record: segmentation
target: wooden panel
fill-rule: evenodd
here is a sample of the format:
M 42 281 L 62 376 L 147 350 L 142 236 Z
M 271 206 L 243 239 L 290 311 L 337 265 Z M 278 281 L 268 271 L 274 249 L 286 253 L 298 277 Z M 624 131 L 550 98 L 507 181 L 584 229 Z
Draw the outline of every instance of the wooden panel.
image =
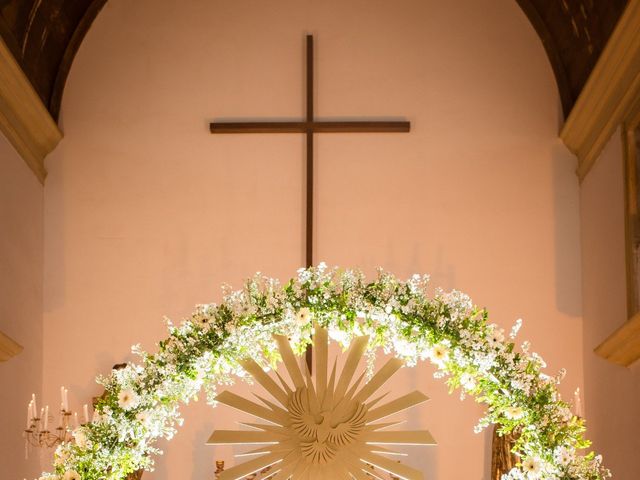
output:
M 629 320 L 613 333 L 595 349 L 596 354 L 614 363 L 624 366 L 629 366 L 640 358 L 640 190 L 640 98 L 626 117 L 623 127 L 623 134 L 625 162 L 625 245 L 627 316 Z
M 6 361 L 20 353 L 23 349 L 23 347 L 6 335 L 0 331 L 0 362 Z
M 623 366 L 629 366 L 640 358 L 640 312 L 624 324 L 594 350 L 600 356 L 616 364 Z

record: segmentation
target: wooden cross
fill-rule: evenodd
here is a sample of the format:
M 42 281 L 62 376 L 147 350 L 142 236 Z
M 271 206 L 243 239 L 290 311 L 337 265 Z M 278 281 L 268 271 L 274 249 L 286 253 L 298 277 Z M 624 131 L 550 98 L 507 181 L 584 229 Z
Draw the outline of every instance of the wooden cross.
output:
M 313 35 L 307 35 L 306 40 L 306 116 L 304 120 L 295 122 L 268 121 L 246 122 L 210 122 L 210 133 L 215 134 L 279 133 L 302 133 L 306 135 L 306 253 L 306 267 L 313 266 L 313 239 L 314 225 L 313 221 L 314 179 L 314 172 L 313 139 L 315 133 L 410 132 L 410 122 L 406 121 L 324 121 L 316 120 L 314 116 L 313 51 Z M 307 351 L 307 362 L 311 370 L 311 350 L 310 347 Z

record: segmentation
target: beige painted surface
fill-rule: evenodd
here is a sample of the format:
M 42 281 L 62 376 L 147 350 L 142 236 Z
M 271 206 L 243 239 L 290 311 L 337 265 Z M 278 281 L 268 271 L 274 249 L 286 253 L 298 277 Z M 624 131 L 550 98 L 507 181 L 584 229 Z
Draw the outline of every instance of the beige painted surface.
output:
M 640 447 L 640 367 L 637 363 L 630 368 L 624 368 L 610 363 L 596 355 L 592 350 L 626 320 L 626 299 L 624 245 L 624 178 L 621 139 L 618 131 L 613 136 L 581 186 L 580 198 L 581 202 L 584 326 L 585 402 L 586 416 L 595 448 L 603 453 L 614 474 L 614 478 L 627 480 L 636 479 L 640 465 L 637 454 Z
M 303 138 L 298 135 L 211 136 L 206 123 L 213 118 L 300 118 L 303 113 L 304 33 L 317 34 L 317 113 L 321 118 L 404 117 L 413 122 L 411 134 L 325 135 L 317 139 L 317 259 L 371 271 L 379 264 L 404 277 L 416 272 L 432 272 L 434 285 L 465 290 L 481 305 L 491 308 L 494 320 L 506 326 L 524 316 L 523 334 L 548 361 L 551 373 L 567 366 L 566 394 L 582 383 L 582 351 L 578 195 L 575 161 L 556 138 L 559 103 L 551 69 L 533 28 L 513 0 L 405 1 L 137 1 L 111 0 L 98 17 L 81 48 L 69 78 L 61 112 L 65 137 L 47 163 L 45 227 L 45 390 L 52 399 L 62 382 L 69 386 L 76 406 L 101 392 L 91 379 L 117 362 L 130 359 L 129 346 L 139 341 L 149 350 L 164 335 L 163 314 L 178 319 L 198 303 L 218 300 L 220 282 L 238 283 L 257 270 L 286 280 L 303 262 Z M 433 400 L 408 419 L 408 428 L 429 428 L 440 445 L 411 461 L 431 479 L 488 479 L 489 443 L 472 429 L 482 410 L 470 400 L 458 402 L 425 366 L 400 371 L 392 387 L 398 391 L 422 390 Z M 214 428 L 233 429 L 237 418 L 226 411 L 209 409 L 202 401 L 186 410 L 186 425 L 161 458 L 152 479 L 201 479 L 212 475 L 214 458 L 230 459 L 232 448 L 203 445 Z M 63 352 L 53 347 L 65 334 L 74 340 Z
M 0 134 L 0 331 L 8 335 L 24 347 L 23 351 L 15 357 L 0 364 L 0 423 L 2 430 L 0 437 L 0 479 L 11 479 L 35 476 L 40 472 L 36 456 L 28 462 L 24 460 L 24 447 L 21 434 L 26 425 L 26 406 L 32 393 L 40 394 L 42 379 L 42 306 L 43 256 L 43 188 L 36 177 L 16 152 L 6 138 Z

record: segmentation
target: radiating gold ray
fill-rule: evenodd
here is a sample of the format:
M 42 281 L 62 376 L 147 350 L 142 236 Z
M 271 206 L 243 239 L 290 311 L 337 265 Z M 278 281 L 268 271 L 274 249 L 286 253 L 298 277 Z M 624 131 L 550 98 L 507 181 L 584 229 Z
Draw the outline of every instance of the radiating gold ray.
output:
M 287 427 L 284 427 L 279 425 L 248 422 L 237 422 L 239 425 L 248 427 L 252 429 L 275 432 L 276 433 L 285 433 L 289 431 Z
M 252 394 L 259 400 L 265 404 L 266 406 L 277 414 L 282 416 L 284 418 L 288 416 L 288 415 L 287 411 L 282 408 L 278 406 L 274 403 L 270 401 L 255 393 Z
M 363 439 L 366 443 L 373 444 L 411 445 L 435 445 L 436 443 L 432 435 L 428 431 L 422 430 L 417 431 L 387 431 L 367 432 L 363 434 Z
M 357 480 L 364 479 L 368 480 L 369 478 L 366 473 L 365 466 L 359 459 L 356 455 L 343 455 L 340 460 L 348 467 L 350 474 L 354 476 Z
M 239 360 L 240 365 L 266 390 L 276 399 L 278 400 L 283 407 L 286 407 L 288 403 L 288 393 L 280 387 L 260 366 L 257 362 L 250 358 Z
M 365 378 L 366 372 L 362 372 L 358 377 L 353 383 L 352 385 L 341 400 L 340 403 L 344 403 L 353 399 L 354 394 L 364 378 Z
M 371 452 L 364 449 L 361 450 L 360 455 L 361 460 L 371 464 L 384 471 L 397 476 L 404 480 L 422 480 L 422 473 L 416 469 Z
M 405 420 L 400 420 L 398 421 L 390 422 L 374 423 L 370 423 L 365 426 L 365 430 L 368 431 L 376 431 L 385 429 L 402 424 L 406 422 Z
M 274 372 L 281 384 L 283 389 L 284 389 L 287 394 L 287 397 L 293 392 L 289 386 L 284 378 L 276 371 L 274 371 Z
M 305 386 L 304 379 L 299 367 L 294 353 L 290 346 L 288 338 L 282 335 L 273 335 L 276 341 L 286 369 L 296 389 L 301 388 Z
M 364 402 L 374 393 L 393 375 L 403 366 L 403 362 L 399 359 L 395 358 L 390 358 L 385 364 L 364 386 L 355 397 L 356 401 Z
M 284 455 L 294 450 L 299 446 L 299 442 L 289 439 L 273 444 L 267 445 L 254 449 L 245 452 L 234 454 L 234 457 L 245 457 L 258 455 L 262 455 L 266 453 L 273 453 L 280 452 Z
M 367 421 L 371 422 L 377 420 L 384 418 L 393 414 L 398 413 L 411 407 L 415 406 L 428 400 L 430 398 L 418 391 L 414 391 L 410 393 L 393 400 L 386 404 L 369 411 L 367 415 Z
M 315 388 L 314 388 L 309 369 L 308 365 L 305 361 L 304 368 L 305 366 L 305 375 L 307 386 L 307 391 L 308 389 L 307 395 L 309 400 L 311 411 L 318 414 L 321 410 Z
M 289 420 L 288 415 L 283 415 L 278 412 L 273 411 L 228 391 L 223 391 L 214 399 L 219 402 L 255 416 L 275 424 L 283 426 L 287 424 Z
M 286 439 L 287 437 L 283 435 L 278 435 L 272 432 L 252 431 L 222 430 L 215 430 L 205 444 L 211 445 L 226 445 L 249 444 L 276 444 L 280 441 Z
M 402 452 L 398 452 L 382 446 L 380 445 L 372 445 L 371 444 L 370 449 L 371 452 L 385 455 L 406 457 L 409 455 L 406 453 Z
M 337 357 L 334 361 L 333 367 L 323 401 L 321 402 L 322 410 L 330 410 L 333 406 L 333 402 L 335 386 L 336 377 L 337 361 Z
M 324 397 L 324 393 L 327 387 L 328 350 L 328 331 L 317 324 L 315 324 L 314 348 L 315 360 L 316 391 L 320 400 Z
M 230 469 L 226 470 L 219 474 L 219 480 L 238 480 L 251 474 L 257 472 L 278 462 L 282 461 L 282 454 L 278 453 L 272 453 L 248 461 L 232 467 Z
M 372 400 L 366 404 L 367 409 L 371 409 L 372 407 L 378 403 L 387 396 L 390 392 L 388 391 Z
M 367 336 L 361 336 L 353 339 L 350 346 L 345 363 L 342 369 L 341 375 L 335 390 L 334 397 L 339 399 L 343 397 L 352 379 L 356 369 L 364 353 L 369 337 Z

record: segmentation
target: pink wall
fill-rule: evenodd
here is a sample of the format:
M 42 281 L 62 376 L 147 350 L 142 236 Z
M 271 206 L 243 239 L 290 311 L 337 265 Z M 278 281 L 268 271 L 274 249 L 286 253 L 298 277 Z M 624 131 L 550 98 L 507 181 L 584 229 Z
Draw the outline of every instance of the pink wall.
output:
M 21 436 L 26 424 L 26 406 L 32 393 L 40 394 L 42 382 L 42 303 L 43 263 L 43 188 L 31 171 L 2 134 L 0 134 L 0 330 L 22 345 L 24 349 L 19 355 L 6 362 L 0 364 L 0 423 L 2 430 L 0 437 L 0 478 L 11 479 L 36 476 L 39 472 L 37 454 L 28 462 L 24 460 L 24 447 Z
M 602 452 L 614 474 L 614 478 L 629 479 L 637 478 L 638 468 L 637 452 L 640 448 L 640 403 L 640 369 L 637 363 L 629 369 L 613 365 L 596 356 L 592 351 L 627 319 L 626 310 L 624 215 L 624 177 L 621 135 L 617 132 L 612 138 L 591 171 L 582 183 L 580 192 L 582 237 L 584 346 L 586 413 L 595 448 Z
M 199 303 L 218 300 L 220 282 L 237 284 L 257 270 L 286 280 L 303 262 L 303 137 L 295 135 L 210 136 L 206 124 L 212 118 L 299 118 L 303 113 L 303 40 L 306 32 L 317 34 L 317 113 L 322 117 L 405 117 L 413 122 L 411 134 L 325 135 L 317 140 L 317 259 L 371 271 L 379 264 L 403 277 L 414 272 L 432 272 L 435 285 L 465 290 L 501 324 L 509 325 L 520 316 L 527 321 L 523 334 L 549 362 L 551 372 L 569 368 L 565 394 L 582 384 L 582 351 L 578 195 L 575 162 L 556 138 L 559 103 L 553 76 L 540 41 L 513 0 L 422 1 L 193 1 L 109 0 L 83 43 L 69 78 L 61 112 L 65 138 L 46 163 L 50 173 L 45 190 L 45 390 L 52 399 L 62 382 L 72 388 L 77 406 L 100 392 L 91 378 L 130 357 L 129 346 L 139 341 L 149 350 L 164 335 L 163 314 L 178 319 Z M 425 366 L 403 371 L 393 389 L 422 388 L 433 400 L 409 424 L 431 429 L 441 446 L 413 460 L 432 478 L 487 478 L 489 443 L 471 430 L 482 410 L 471 401 L 458 402 Z M 232 453 L 202 445 L 214 427 L 231 427 L 236 418 L 221 409 L 212 411 L 201 402 L 186 411 L 187 422 L 149 479 L 204 478 L 211 475 L 213 460 Z M 53 346 L 70 338 L 68 350 Z

